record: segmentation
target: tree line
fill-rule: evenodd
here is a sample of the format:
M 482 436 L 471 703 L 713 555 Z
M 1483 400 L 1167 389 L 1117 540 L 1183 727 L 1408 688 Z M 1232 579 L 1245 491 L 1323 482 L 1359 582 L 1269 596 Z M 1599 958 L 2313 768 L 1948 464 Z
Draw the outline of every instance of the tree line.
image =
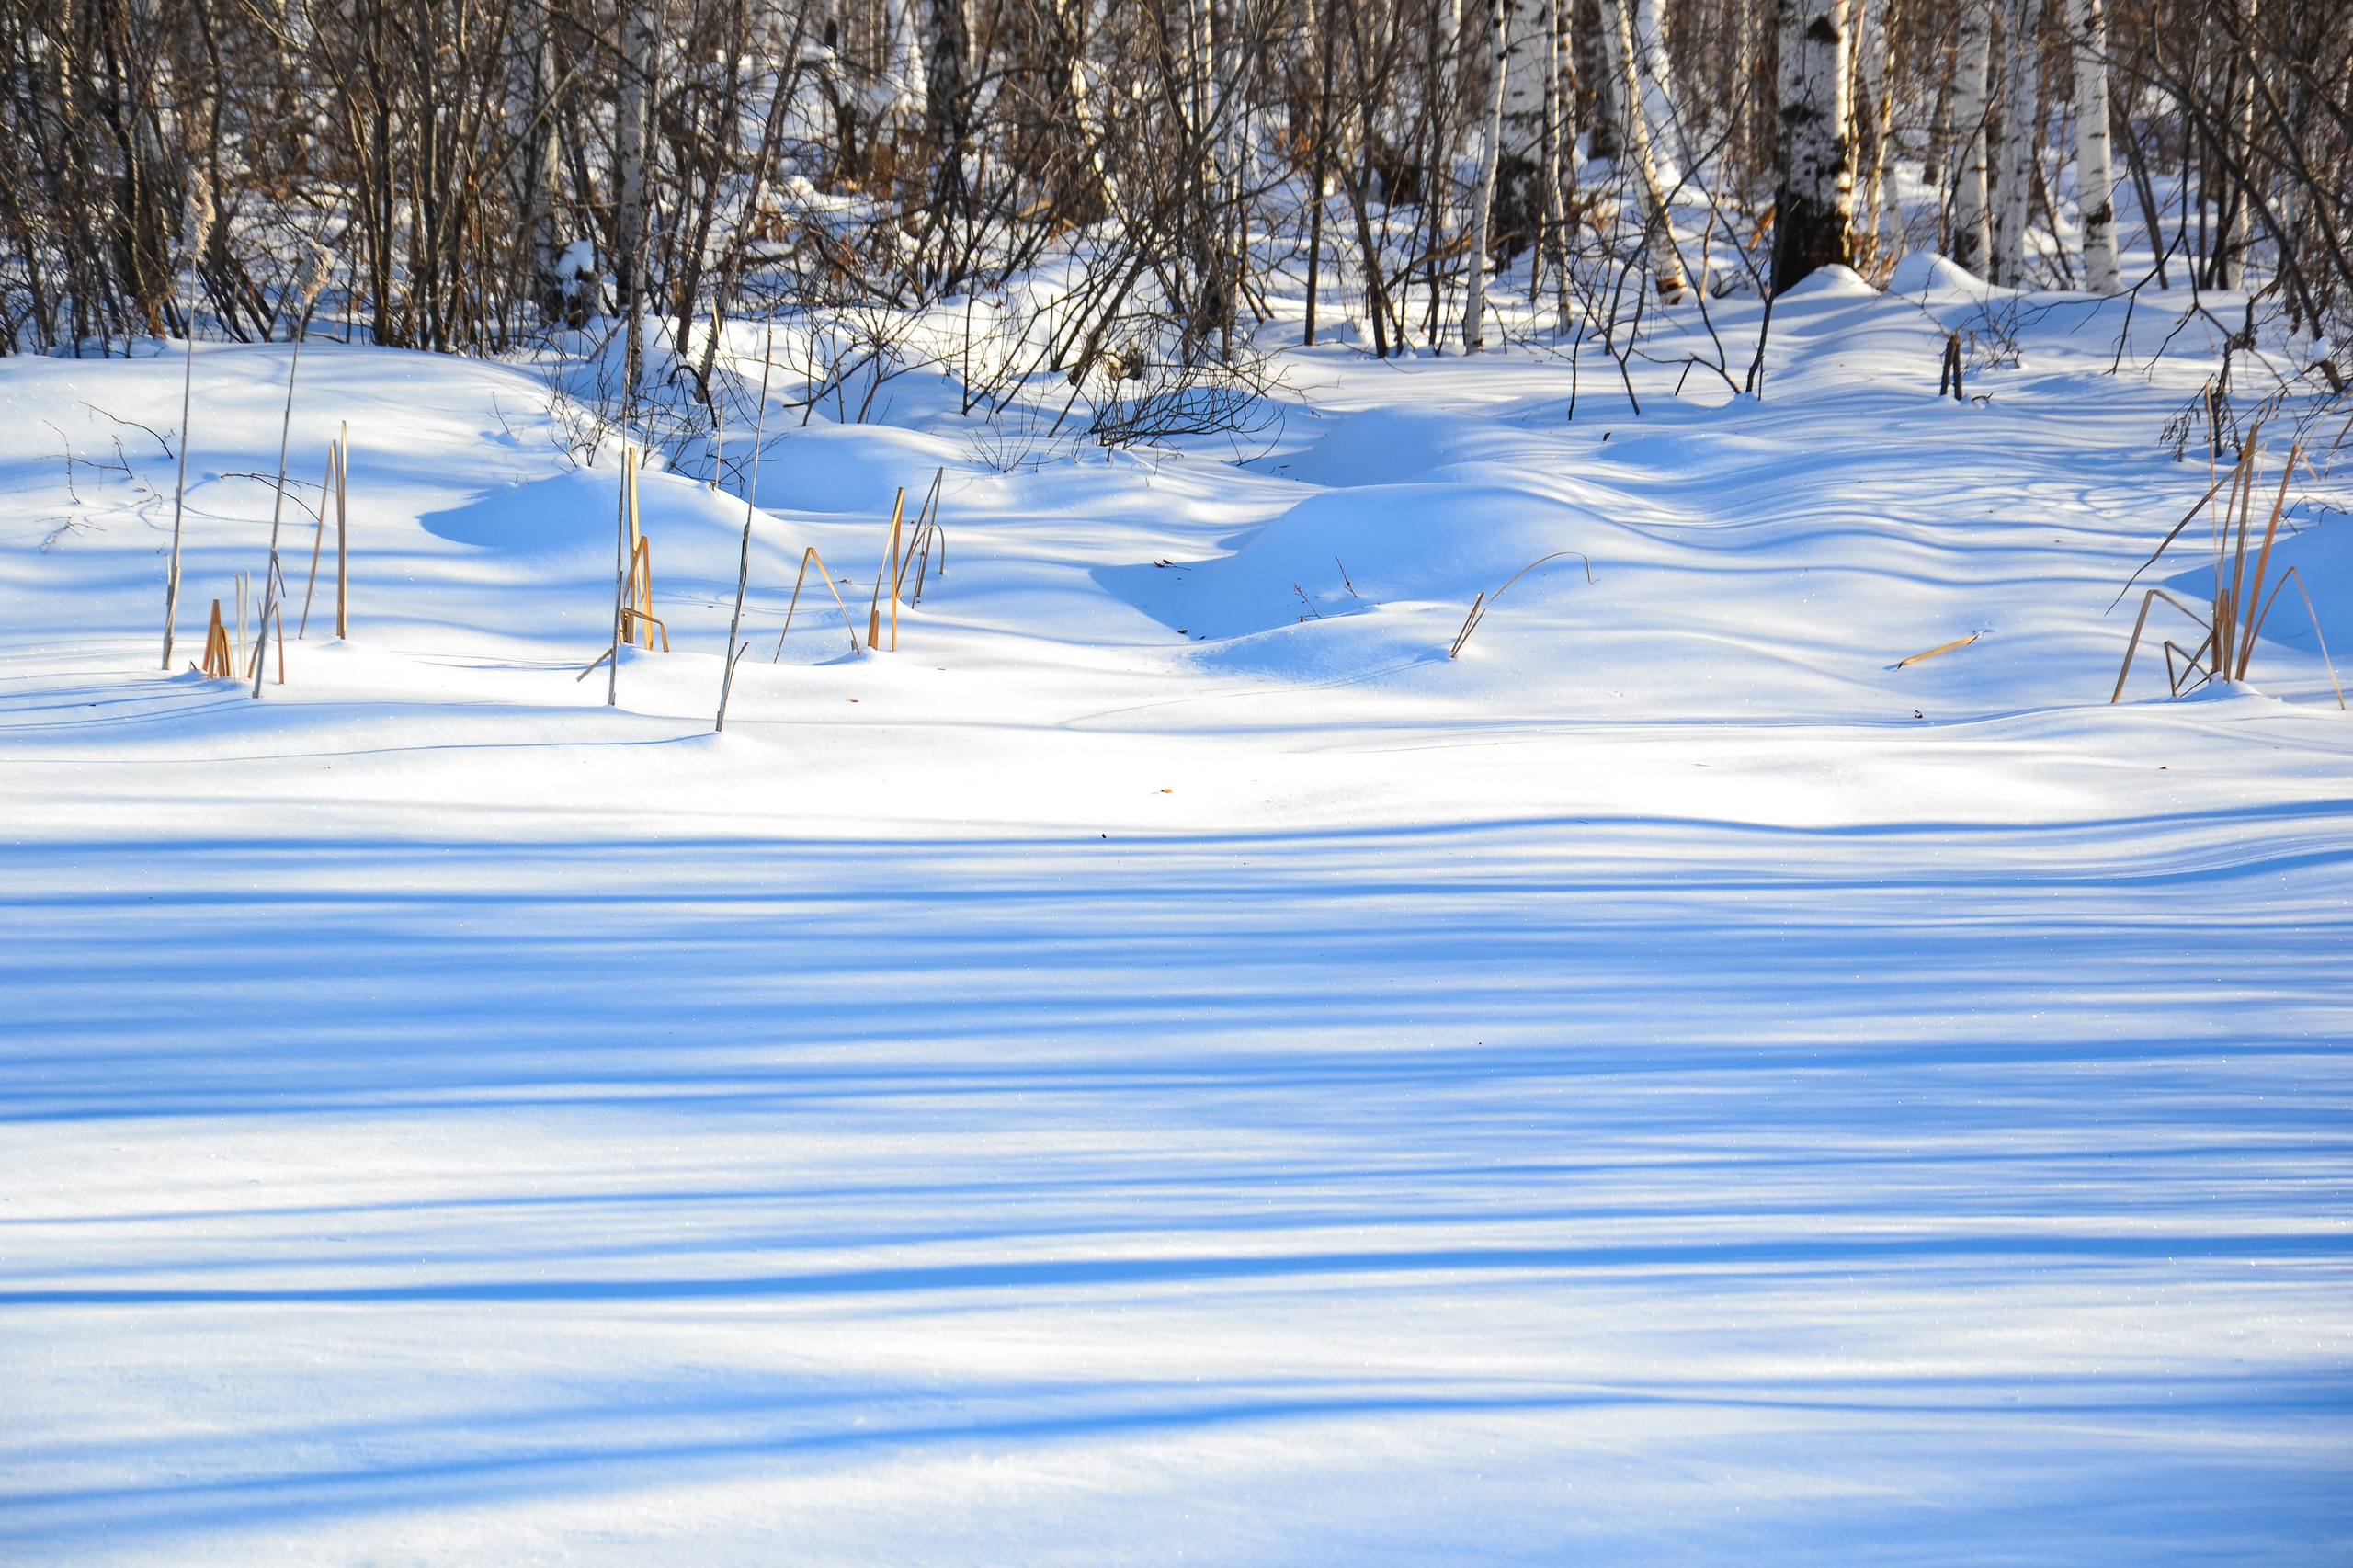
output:
M 441 351 L 501 353 L 614 323 L 634 390 L 657 343 L 661 374 L 708 395 L 718 324 L 756 312 L 826 316 L 841 357 L 878 352 L 892 312 L 961 307 L 981 351 L 963 366 L 974 399 L 1042 371 L 1127 384 L 1246 365 L 1279 296 L 1304 297 L 1307 341 L 1345 317 L 1372 353 L 1484 347 L 1511 319 L 1587 335 L 1616 350 L 1660 310 L 1741 292 L 1769 295 L 1833 263 L 1879 278 L 1905 250 L 1932 247 L 1991 281 L 2118 291 L 2150 285 L 2248 291 L 2235 335 L 2275 322 L 2309 350 L 2288 370 L 2341 394 L 2353 356 L 2353 7 L 2332 0 L 16 0 L 0 12 L 0 351 L 97 351 L 161 335 L 284 335 L 308 244 L 325 247 L 337 317 L 355 338 Z

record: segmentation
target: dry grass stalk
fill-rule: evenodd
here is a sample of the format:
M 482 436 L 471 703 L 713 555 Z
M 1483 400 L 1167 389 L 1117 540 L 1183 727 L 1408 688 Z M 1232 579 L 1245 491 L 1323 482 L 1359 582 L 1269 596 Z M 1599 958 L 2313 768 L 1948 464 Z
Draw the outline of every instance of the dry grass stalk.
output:
M 728 634 L 727 654 L 713 733 L 722 733 L 737 662 L 750 644 L 737 642 L 748 585 L 750 539 L 756 511 L 760 449 L 764 442 L 765 414 L 773 349 L 774 314 L 772 309 L 768 318 L 758 413 L 755 434 L 755 451 L 751 479 L 746 488 L 745 509 L 739 551 L 739 571 Z M 720 327 L 714 312 L 711 342 L 716 347 Z M 719 467 L 715 446 L 712 487 L 717 488 Z M 714 407 L 723 409 L 723 398 Z
M 904 493 L 902 489 L 900 504 L 894 506 L 891 537 L 890 650 L 895 653 L 897 647 L 898 623 L 903 554 L 902 550 L 902 526 Z
M 1518 571 L 1492 594 L 1482 592 L 1477 597 L 1449 649 L 1449 659 L 1457 657 L 1472 634 L 1483 619 L 1484 615 L 1509 587 L 1538 567 L 1564 557 L 1574 556 L 1583 562 L 1589 585 L 1595 581 L 1589 558 L 1580 551 L 1560 551 L 1540 557 Z
M 622 610 L 621 642 L 637 644 L 651 652 L 654 649 L 656 634 L 660 637 L 661 652 L 670 652 L 665 622 L 650 611 L 653 589 L 650 540 L 641 536 L 637 540 L 629 579 L 629 599 Z
M 282 613 L 273 613 L 289 594 L 279 562 L 273 556 L 265 583 L 261 616 L 254 627 L 256 637 L 250 666 L 252 682 L 256 689 L 262 685 L 272 631 L 275 627 L 278 655 L 278 685 L 286 685 Z
M 1900 670 L 1972 644 L 1982 636 L 1982 632 L 1973 631 L 1965 636 L 1901 660 L 1893 667 Z
M 1486 597 L 1483 589 L 1477 594 L 1463 623 L 1450 645 L 1449 653 L 1449 659 L 1455 658 L 1479 619 Z
M 201 672 L 205 676 L 220 679 L 234 679 L 234 666 L 227 631 L 223 624 L 221 600 L 216 597 L 211 602 L 210 619 L 206 637 Z
M 836 603 L 844 620 L 852 655 L 862 656 L 862 651 L 854 623 L 824 562 L 814 546 L 805 548 L 785 620 L 771 662 L 775 663 L 780 658 L 810 565 L 814 562 Z
M 191 172 L 182 240 L 185 253 L 186 292 L 189 300 L 184 367 L 182 418 L 180 425 L 172 540 L 167 567 L 165 616 L 161 666 L 167 673 L 172 663 L 177 599 L 180 588 L 183 520 L 192 403 L 192 381 L 196 326 L 193 303 L 199 260 L 203 245 L 211 230 L 215 214 L 209 176 L 200 167 Z M 210 635 L 208 631 L 207 662 L 210 659 Z
M 2163 588 L 2151 588 L 2145 592 L 2111 698 L 2111 704 L 2119 702 L 2153 603 L 2160 599 L 2178 609 L 2207 634 L 2207 641 L 2211 643 L 2214 636 L 2214 629 L 2187 604 Z
M 918 577 L 915 590 L 908 599 L 910 606 L 919 603 L 928 566 L 934 534 L 939 534 L 943 576 L 946 571 L 944 536 L 938 532 L 938 506 L 944 479 L 943 466 L 936 470 L 935 476 L 915 525 L 905 555 L 893 576 L 893 595 L 903 590 L 904 575 L 913 569 Z
M 2203 639 L 2188 649 L 2170 640 L 2164 641 L 2169 691 L 2177 697 L 2211 682 L 2242 683 L 2246 679 L 2256 642 L 2272 607 L 2291 579 L 2304 600 L 2319 650 L 2341 710 L 2347 706 L 2303 575 L 2292 566 L 2281 574 L 2268 598 L 2263 597 L 2290 483 L 2303 451 L 2292 443 L 2256 551 L 2253 578 L 2247 576 L 2248 544 L 2253 529 L 2252 507 L 2259 479 L 2259 426 L 2251 429 L 2229 476 L 2217 476 L 2205 494 L 2126 582 L 2126 589 L 2154 562 L 2228 483 L 2229 489 L 2213 517 L 2211 564 L 2214 576 L 2204 616 L 2162 587 L 2145 590 L 2110 700 L 2120 701 L 2152 608 L 2160 598 L 2201 629 Z
M 298 624 L 297 641 L 301 641 L 306 636 L 308 618 L 313 606 L 318 572 L 323 553 L 324 531 L 329 504 L 339 493 L 337 475 L 340 460 L 340 443 L 331 443 L 327 456 L 325 471 L 314 528 L 313 551 L 309 569 L 303 609 Z
M 2108 608 L 2112 609 L 2121 601 L 2138 577 L 2157 561 L 2164 551 L 2205 508 L 2230 476 L 2216 477 L 2209 488 L 2173 528 L 2152 553 L 2130 576 Z
M 2244 585 L 2249 515 L 2259 472 L 2260 452 L 2252 433 L 2243 450 L 2243 477 L 2234 491 L 2238 515 L 2236 528 L 2231 531 L 2227 511 L 2223 519 L 2226 534 L 2235 531 L 2234 559 L 2227 592 L 2219 570 L 2216 577 L 2211 627 L 2218 643 L 2215 650 L 2217 672 L 2226 680 L 2236 665 L 2238 619 L 2236 609 Z
M 269 556 L 257 635 L 266 640 L 272 621 L 278 620 L 280 644 L 280 681 L 284 685 L 281 590 L 284 585 L 279 555 L 279 542 L 290 434 L 290 421 L 301 351 L 313 309 L 329 276 L 332 259 L 317 241 L 309 241 L 310 262 L 300 281 L 286 400 L 281 425 L 281 441 L 270 539 Z M 258 700 L 262 687 L 261 659 L 256 658 L 252 696 Z
M 2301 573 L 2295 566 L 2290 566 L 2282 574 L 2268 602 L 2265 604 L 2247 638 L 2250 647 L 2268 619 L 2271 606 L 2290 581 L 2294 581 L 2306 606 L 2317 644 L 2341 710 L 2347 710 L 2347 703 L 2326 645 L 2314 606 Z
M 605 655 L 588 667 L 591 671 L 607 657 L 611 661 L 608 667 L 608 707 L 616 706 L 620 647 L 625 644 L 627 630 L 627 594 L 631 553 L 632 518 L 631 501 L 634 457 L 631 444 L 624 440 L 621 450 L 620 483 L 617 495 L 616 553 L 616 580 L 611 642 Z
M 650 539 L 643 535 L 640 522 L 639 484 L 633 448 L 625 444 L 620 503 L 619 547 L 627 551 L 617 575 L 615 632 L 615 646 L 641 645 L 647 651 L 654 651 L 658 634 L 662 652 L 670 652 L 665 622 L 652 613 L 653 582 Z
M 2256 560 L 2255 574 L 2247 594 L 2245 628 L 2234 678 L 2245 680 L 2259 620 L 2256 610 L 2260 602 L 2273 545 L 2283 512 L 2286 493 L 2302 453 L 2302 446 L 2292 443 L 2265 528 Z
M 337 442 L 336 489 L 337 538 L 338 552 L 336 566 L 335 636 L 341 640 L 348 637 L 348 557 L 347 541 L 349 437 L 347 422 L 342 422 Z
M 892 516 L 886 535 L 884 556 L 878 571 L 870 601 L 867 644 L 870 649 L 880 649 L 881 627 L 881 596 L 884 584 L 892 585 L 893 652 L 895 648 L 896 585 L 895 577 L 900 533 L 905 491 L 900 486 L 895 497 Z

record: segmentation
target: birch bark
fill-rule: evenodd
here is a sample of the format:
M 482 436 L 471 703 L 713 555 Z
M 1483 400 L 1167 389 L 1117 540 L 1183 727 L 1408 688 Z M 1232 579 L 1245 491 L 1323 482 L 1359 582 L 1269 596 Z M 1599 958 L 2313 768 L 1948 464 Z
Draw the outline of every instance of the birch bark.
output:
M 1988 267 L 1991 248 L 1987 180 L 1987 126 L 1992 43 L 1992 0 L 1964 0 L 1959 34 L 1952 95 L 1952 125 L 1960 140 L 1951 204 L 1950 260 L 1972 275 L 1984 276 Z
M 2114 293 L 2120 284 L 2110 157 L 2107 23 L 2104 0 L 2069 0 L 2070 49 L 2074 58 L 2076 171 L 2081 226 L 2081 250 L 2088 289 L 2096 294 Z
M 1776 203 L 1775 292 L 1784 290 L 1823 266 L 1851 264 L 1853 188 L 1848 129 L 1851 122 L 1849 40 L 1842 0 L 1778 0 L 1781 68 L 1779 188 Z

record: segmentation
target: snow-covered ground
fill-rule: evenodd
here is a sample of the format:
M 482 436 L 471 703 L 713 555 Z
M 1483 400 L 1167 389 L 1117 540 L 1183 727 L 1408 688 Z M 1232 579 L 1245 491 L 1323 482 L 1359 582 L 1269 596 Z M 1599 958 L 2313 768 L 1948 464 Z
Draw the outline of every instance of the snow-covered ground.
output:
M 1639 418 L 1616 379 L 1530 351 L 1378 364 L 1343 348 L 1291 354 L 1272 449 L 1085 456 L 999 473 L 942 387 L 899 383 L 887 425 L 794 430 L 764 462 L 746 656 L 723 736 L 710 734 L 744 504 L 680 475 L 645 476 L 645 522 L 675 649 L 580 681 L 611 614 L 614 462 L 572 469 L 537 376 L 517 368 L 317 345 L 303 357 L 293 450 L 308 484 L 339 421 L 352 426 L 354 638 L 324 642 L 321 609 L 264 698 L 155 665 L 180 361 L 0 361 L 0 1560 L 14 1562 L 2344 1562 L 2353 1546 L 2353 734 L 2292 597 L 2257 650 L 2253 690 L 2165 702 L 2161 655 L 2107 705 L 2133 607 L 2109 601 L 2207 480 L 2157 435 L 2215 363 L 2186 337 L 2150 372 L 2108 375 L 2124 306 L 2044 297 L 1966 406 L 1934 398 L 1940 332 L 1972 299 L 1916 264 L 1907 299 L 1823 276 L 1778 304 L 1762 403 L 1638 360 Z M 263 562 L 287 347 L 201 349 L 179 663 L 198 657 L 209 600 Z M 768 661 L 802 547 L 819 546 L 862 629 L 892 491 L 942 468 L 949 558 L 886 653 L 854 658 L 831 597 L 804 598 L 780 663 Z M 2353 523 L 2325 467 L 2290 517 L 2335 648 L 2353 652 Z M 1472 597 L 1561 550 L 1509 590 L 1450 661 Z M 1715 325 L 1745 357 L 1755 308 L 1724 303 Z M 2178 318 L 2142 301 L 2143 352 Z M 298 596 L 312 534 L 289 528 Z

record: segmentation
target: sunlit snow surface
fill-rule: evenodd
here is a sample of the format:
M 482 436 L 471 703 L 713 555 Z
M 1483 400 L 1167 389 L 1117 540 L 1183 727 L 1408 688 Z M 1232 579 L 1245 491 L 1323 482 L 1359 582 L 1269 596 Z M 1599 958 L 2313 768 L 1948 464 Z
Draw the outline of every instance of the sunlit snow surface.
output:
M 658 600 L 678 651 L 575 682 L 610 616 L 613 468 L 567 469 L 534 377 L 514 369 L 319 346 L 305 353 L 293 446 L 308 483 L 339 420 L 352 425 L 354 641 L 324 644 L 324 598 L 265 699 L 153 666 L 173 466 L 150 434 L 176 428 L 179 361 L 0 361 L 0 1559 L 9 1562 L 2345 1562 L 2353 1545 L 2353 738 L 2291 595 L 2240 695 L 2165 703 L 2161 655 L 2106 706 L 2132 610 L 2116 589 L 2207 482 L 2157 431 L 2213 367 L 2186 342 L 2151 373 L 2108 371 L 2122 308 L 2052 298 L 1967 407 L 1933 399 L 1941 332 L 1970 296 L 1919 267 L 1908 300 L 1824 281 L 1780 301 L 1762 404 L 1638 360 L 1639 419 L 1614 377 L 1526 353 L 1378 365 L 1342 349 L 1294 355 L 1273 446 L 990 468 L 937 380 L 897 394 L 886 427 L 793 429 L 763 467 L 746 657 L 723 738 L 710 733 L 743 504 L 675 474 L 645 479 Z M 200 353 L 181 664 L 234 571 L 262 566 L 269 499 L 274 466 L 285 347 Z M 850 660 L 840 611 L 804 594 L 782 662 L 767 663 L 802 548 L 820 547 L 862 631 L 891 490 L 943 467 L 950 557 L 888 653 Z M 2303 483 L 2283 557 L 2304 564 L 2340 658 L 2353 648 L 2345 485 Z M 1445 656 L 1474 594 L 1563 549 L 1500 599 L 1457 661 Z M 1715 325 L 1745 356 L 1755 308 L 1724 303 Z M 298 597 L 312 545 L 307 514 L 287 530 Z M 1899 658 L 1976 631 L 1973 645 L 1899 672 Z M 2143 301 L 2143 352 L 2176 318 Z

